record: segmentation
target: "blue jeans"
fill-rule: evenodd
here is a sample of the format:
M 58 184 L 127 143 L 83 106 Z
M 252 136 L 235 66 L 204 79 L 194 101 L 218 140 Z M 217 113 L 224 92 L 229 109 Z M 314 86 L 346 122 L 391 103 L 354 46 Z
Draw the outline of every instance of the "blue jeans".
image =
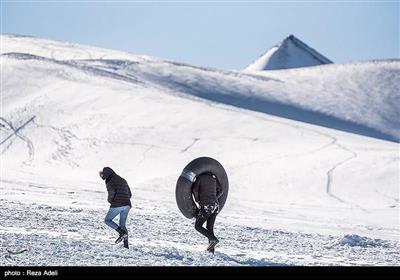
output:
M 107 225 L 115 230 L 119 227 L 126 231 L 128 233 L 126 226 L 126 222 L 128 214 L 130 210 L 130 206 L 120 206 L 122 207 L 110 208 L 106 216 L 104 221 Z M 118 215 L 120 215 L 119 221 L 119 225 L 118 225 L 112 220 Z

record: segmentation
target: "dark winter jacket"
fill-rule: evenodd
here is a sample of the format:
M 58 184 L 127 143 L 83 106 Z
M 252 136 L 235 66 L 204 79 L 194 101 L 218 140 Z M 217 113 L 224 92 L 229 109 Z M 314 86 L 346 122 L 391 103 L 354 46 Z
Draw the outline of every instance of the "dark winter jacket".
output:
M 110 207 L 113 208 L 124 206 L 131 206 L 130 198 L 132 197 L 131 191 L 125 179 L 116 174 L 110 167 L 104 167 L 103 170 L 103 179 L 105 180 L 108 193 L 108 202 L 111 204 Z
M 194 184 L 193 182 L 192 191 L 195 199 L 201 206 L 210 205 L 214 205 L 218 200 L 222 196 L 223 192 L 218 183 L 216 178 L 210 173 L 203 173 L 196 177 Z

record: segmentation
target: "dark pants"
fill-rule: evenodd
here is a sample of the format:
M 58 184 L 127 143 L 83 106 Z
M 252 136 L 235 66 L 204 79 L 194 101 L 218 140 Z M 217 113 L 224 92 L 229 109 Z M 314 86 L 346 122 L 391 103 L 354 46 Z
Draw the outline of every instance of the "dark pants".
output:
M 196 219 L 195 225 L 195 229 L 210 240 L 214 240 L 217 239 L 214 234 L 214 225 L 217 214 L 218 216 L 218 211 L 217 206 L 201 206 L 200 209 Z M 202 225 L 206 222 L 207 222 L 206 229 Z

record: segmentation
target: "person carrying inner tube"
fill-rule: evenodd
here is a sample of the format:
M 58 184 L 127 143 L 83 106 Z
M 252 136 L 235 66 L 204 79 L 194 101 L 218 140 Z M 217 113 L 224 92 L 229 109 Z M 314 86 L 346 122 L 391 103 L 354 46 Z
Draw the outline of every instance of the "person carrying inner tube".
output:
M 203 173 L 196 177 L 194 184 L 193 182 L 192 192 L 195 200 L 200 206 L 197 213 L 195 225 L 195 229 L 203 235 L 207 237 L 209 241 L 209 245 L 207 251 L 214 253 L 214 248 L 219 241 L 214 234 L 214 225 L 217 214 L 218 216 L 219 208 L 218 200 L 223 194 L 223 190 L 217 182 L 216 176 L 211 173 Z M 206 229 L 203 226 L 203 224 L 207 221 Z
M 105 181 L 108 193 L 108 202 L 110 203 L 110 207 L 104 221 L 108 226 L 115 230 L 119 233 L 119 236 L 114 243 L 118 243 L 124 240 L 124 247 L 129 249 L 128 242 L 128 232 L 126 226 L 126 222 L 128 214 L 132 206 L 130 199 L 132 196 L 131 191 L 125 179 L 116 174 L 110 167 L 104 167 L 102 171 L 99 172 L 99 176 Z M 118 215 L 120 215 L 119 220 L 119 225 L 112 220 Z

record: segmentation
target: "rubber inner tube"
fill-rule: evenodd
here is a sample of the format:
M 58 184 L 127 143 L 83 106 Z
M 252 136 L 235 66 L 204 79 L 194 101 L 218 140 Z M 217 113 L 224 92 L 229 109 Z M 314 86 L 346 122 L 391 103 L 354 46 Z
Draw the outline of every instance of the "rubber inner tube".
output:
M 219 211 L 221 211 L 225 204 L 228 194 L 229 188 L 229 184 L 227 175 L 225 170 L 221 164 L 216 160 L 212 158 L 208 157 L 200 157 L 193 160 L 188 164 L 186 165 L 178 179 L 176 185 L 176 201 L 179 209 L 185 217 L 190 219 L 194 217 L 197 211 L 197 207 L 194 201 L 192 194 L 192 186 L 194 181 L 197 176 L 203 173 L 210 172 L 216 176 L 217 180 L 217 184 L 219 184 L 223 191 L 223 195 L 218 199 L 219 205 Z

